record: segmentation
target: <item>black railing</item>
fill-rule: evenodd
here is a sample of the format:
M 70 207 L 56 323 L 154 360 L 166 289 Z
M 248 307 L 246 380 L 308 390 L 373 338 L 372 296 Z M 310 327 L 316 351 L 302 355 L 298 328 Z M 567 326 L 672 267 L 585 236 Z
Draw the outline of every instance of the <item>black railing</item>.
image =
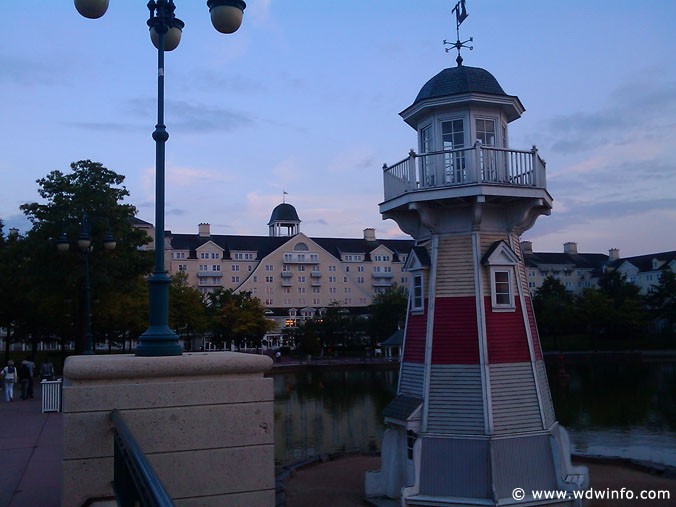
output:
M 174 503 L 127 426 L 122 416 L 118 410 L 113 410 L 110 415 L 114 440 L 114 471 L 113 486 L 118 504 L 122 507 L 173 507 Z

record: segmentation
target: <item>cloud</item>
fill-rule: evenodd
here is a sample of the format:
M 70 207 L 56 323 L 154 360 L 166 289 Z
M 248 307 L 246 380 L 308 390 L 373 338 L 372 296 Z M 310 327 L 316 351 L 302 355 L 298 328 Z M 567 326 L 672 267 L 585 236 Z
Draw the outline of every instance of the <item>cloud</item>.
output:
M 254 118 L 246 114 L 212 105 L 207 106 L 185 101 L 165 100 L 165 112 L 171 115 L 171 130 L 181 130 L 185 133 L 199 133 L 219 131 L 224 132 L 230 132 L 243 127 L 249 127 L 255 124 Z M 146 119 L 155 111 L 156 99 L 135 98 L 128 102 L 130 112 Z
M 552 152 L 568 154 L 596 150 L 607 145 L 616 146 L 626 144 L 631 144 L 656 137 L 664 138 L 664 129 L 673 130 L 674 124 L 673 118 L 676 113 L 676 82 L 666 82 L 657 78 L 649 80 L 632 81 L 617 87 L 609 93 L 608 98 L 604 106 L 594 111 L 581 111 L 555 117 L 544 124 L 544 128 L 549 138 Z

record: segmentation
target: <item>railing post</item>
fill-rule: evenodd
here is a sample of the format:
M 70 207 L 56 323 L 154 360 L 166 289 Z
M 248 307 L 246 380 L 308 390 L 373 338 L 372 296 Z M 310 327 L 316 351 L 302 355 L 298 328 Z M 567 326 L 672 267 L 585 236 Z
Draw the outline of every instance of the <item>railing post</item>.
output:
M 478 183 L 483 182 L 485 175 L 483 175 L 482 164 L 482 145 L 481 141 L 477 139 L 474 144 L 475 155 L 474 158 L 474 176 L 472 179 L 473 182 Z
M 538 150 L 536 146 L 537 145 L 533 145 L 531 150 L 532 158 L 532 186 L 539 187 L 540 174 L 540 169 L 538 161 Z
M 412 148 L 409 152 L 409 189 L 415 189 L 419 187 L 419 181 L 421 181 L 421 178 L 417 176 L 416 166 L 415 162 L 416 154 Z

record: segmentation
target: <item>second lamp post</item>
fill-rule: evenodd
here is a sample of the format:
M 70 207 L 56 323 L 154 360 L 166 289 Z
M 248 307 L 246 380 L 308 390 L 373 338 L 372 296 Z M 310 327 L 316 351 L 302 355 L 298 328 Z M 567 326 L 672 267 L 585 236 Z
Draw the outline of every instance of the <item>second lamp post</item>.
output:
M 168 325 L 169 307 L 169 287 L 171 280 L 165 269 L 164 260 L 165 163 L 165 143 L 169 137 L 164 124 L 164 52 L 174 50 L 179 44 L 184 23 L 174 15 L 175 7 L 173 0 L 150 0 L 147 5 L 151 15 L 146 23 L 149 27 L 151 39 L 158 51 L 158 86 L 157 123 L 152 136 L 156 144 L 156 184 L 154 260 L 154 271 L 148 279 L 149 289 L 149 328 L 140 336 L 136 351 L 136 356 L 168 356 L 181 355 L 183 349 L 176 334 Z M 240 27 L 246 3 L 241 0 L 208 0 L 207 3 L 214 28 L 221 33 L 234 33 Z M 103 16 L 108 8 L 108 0 L 75 0 L 75 5 L 79 13 L 85 17 L 93 19 Z
M 84 349 L 83 354 L 94 354 L 94 344 L 91 329 L 91 307 L 90 278 L 89 257 L 91 250 L 91 232 L 88 214 L 84 213 L 81 220 L 81 231 L 77 243 L 78 247 L 84 255 L 84 334 Z M 57 242 L 57 249 L 62 252 L 69 251 L 69 239 L 64 231 Z M 113 250 L 116 246 L 116 242 L 110 231 L 106 235 L 103 243 L 105 250 Z

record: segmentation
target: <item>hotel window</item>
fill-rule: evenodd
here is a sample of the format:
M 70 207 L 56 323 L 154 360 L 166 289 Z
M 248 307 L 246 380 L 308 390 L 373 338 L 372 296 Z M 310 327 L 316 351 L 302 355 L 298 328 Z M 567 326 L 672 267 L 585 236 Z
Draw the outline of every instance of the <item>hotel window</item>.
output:
M 509 268 L 491 268 L 491 296 L 493 309 L 514 309 L 515 307 L 513 285 L 512 281 L 513 275 L 513 269 Z
M 412 311 L 422 311 L 424 308 L 423 285 L 423 277 L 421 274 L 413 275 L 412 300 Z

